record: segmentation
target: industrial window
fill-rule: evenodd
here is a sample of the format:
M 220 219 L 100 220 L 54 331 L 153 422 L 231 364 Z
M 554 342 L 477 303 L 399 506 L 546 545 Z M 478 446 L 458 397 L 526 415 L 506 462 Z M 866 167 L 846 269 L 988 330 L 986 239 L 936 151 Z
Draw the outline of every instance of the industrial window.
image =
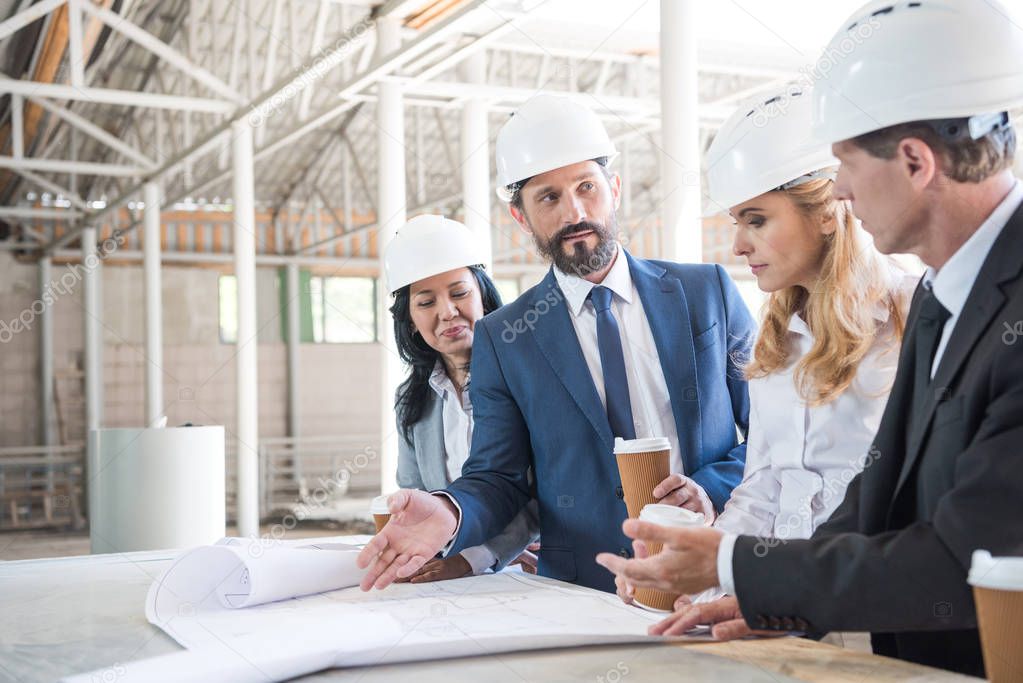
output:
M 299 271 L 299 321 L 301 343 L 370 343 L 376 341 L 376 284 L 374 278 L 364 277 L 314 276 L 306 271 Z M 219 278 L 219 318 L 220 340 L 224 343 L 235 343 L 237 338 L 237 285 L 234 275 L 224 275 Z M 285 270 L 280 269 L 277 280 L 280 339 L 287 341 L 287 290 L 285 286 Z M 267 293 L 260 291 L 256 294 L 263 298 Z
M 312 324 L 312 341 L 319 343 L 364 343 L 376 341 L 375 280 L 365 277 L 329 277 L 311 276 L 308 287 Z

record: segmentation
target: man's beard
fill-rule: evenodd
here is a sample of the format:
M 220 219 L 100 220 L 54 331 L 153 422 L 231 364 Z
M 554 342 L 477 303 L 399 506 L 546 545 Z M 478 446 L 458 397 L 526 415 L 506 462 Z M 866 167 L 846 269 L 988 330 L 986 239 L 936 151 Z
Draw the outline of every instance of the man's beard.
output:
M 533 237 L 538 252 L 562 272 L 584 278 L 588 275 L 600 271 L 610 263 L 616 252 L 615 232 L 602 224 L 590 221 L 583 221 L 562 229 L 546 242 L 534 232 Z M 564 238 L 569 234 L 590 230 L 598 237 L 598 243 L 593 249 L 589 248 L 583 239 L 574 244 L 571 253 L 567 253 L 563 247 Z M 616 216 L 612 212 L 610 219 L 611 227 L 617 229 Z

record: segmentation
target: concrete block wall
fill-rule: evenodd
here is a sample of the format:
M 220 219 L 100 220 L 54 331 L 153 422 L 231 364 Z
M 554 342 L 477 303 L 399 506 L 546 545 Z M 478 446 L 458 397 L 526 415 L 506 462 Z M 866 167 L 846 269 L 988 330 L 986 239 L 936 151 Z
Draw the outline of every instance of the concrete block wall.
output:
M 218 285 L 219 269 L 166 266 L 162 271 L 164 345 L 162 366 L 167 424 L 223 424 L 230 440 L 236 421 L 234 346 L 219 341 Z M 303 344 L 300 348 L 300 424 L 303 435 L 363 435 L 379 433 L 381 396 L 379 373 L 382 349 L 378 344 Z M 102 266 L 104 401 L 104 427 L 133 427 L 143 425 L 145 363 L 142 270 L 138 265 L 106 265 Z M 15 334 L 0 334 L 0 446 L 39 445 L 38 319 L 32 318 L 30 327 Z M 286 346 L 281 340 L 276 271 L 270 267 L 257 269 L 258 378 L 260 437 L 279 437 L 287 434 Z M 81 284 L 79 280 L 67 294 L 58 296 L 54 303 L 55 370 L 80 369 L 82 348 Z M 8 253 L 0 253 L 0 321 L 10 322 L 30 310 L 38 296 L 37 265 L 17 263 Z M 379 479 L 378 459 L 352 479 L 352 487 L 373 487 Z M 81 439 L 83 419 L 78 404 L 72 417 L 72 436 Z M 68 266 L 54 264 L 53 277 L 59 279 Z M 65 382 L 65 394 L 75 389 L 75 381 Z M 367 447 L 380 448 L 378 435 Z
M 38 424 L 37 391 L 35 383 L 36 365 L 33 361 L 37 340 L 31 305 L 36 296 L 37 270 L 35 266 L 18 264 L 7 254 L 0 254 L 0 345 L 0 445 L 23 445 L 23 435 L 34 442 L 38 431 Z M 17 332 L 24 320 L 28 320 L 31 327 L 28 331 Z

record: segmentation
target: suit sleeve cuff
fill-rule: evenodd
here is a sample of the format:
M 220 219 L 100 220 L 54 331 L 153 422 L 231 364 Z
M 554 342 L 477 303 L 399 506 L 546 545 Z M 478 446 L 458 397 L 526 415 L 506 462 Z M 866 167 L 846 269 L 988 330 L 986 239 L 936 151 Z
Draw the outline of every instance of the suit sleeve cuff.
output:
M 734 547 L 738 537 L 736 534 L 725 533 L 722 537 L 719 545 L 717 557 L 717 570 L 720 588 L 726 593 L 730 595 L 736 595 L 732 563 Z
M 462 550 L 460 554 L 468 562 L 472 569 L 474 575 L 479 575 L 492 568 L 497 561 L 497 556 L 485 545 L 479 545 Z
M 461 527 L 462 511 L 460 506 L 456 499 L 448 493 L 444 491 L 434 491 L 432 495 L 444 497 L 450 501 L 457 510 L 456 528 L 452 536 L 444 547 L 440 551 L 441 557 L 447 557 L 451 550 L 457 537 Z M 467 561 L 472 565 L 472 561 L 466 556 Z M 477 573 L 474 566 L 474 573 Z

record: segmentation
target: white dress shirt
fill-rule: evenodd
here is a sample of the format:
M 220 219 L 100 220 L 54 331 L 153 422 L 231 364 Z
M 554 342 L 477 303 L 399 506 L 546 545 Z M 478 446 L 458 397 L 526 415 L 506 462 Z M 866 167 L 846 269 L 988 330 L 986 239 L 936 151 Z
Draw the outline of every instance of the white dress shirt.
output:
M 449 483 L 461 476 L 462 467 L 469 457 L 473 423 L 472 406 L 467 389 L 463 391 L 460 397 L 442 362 L 439 359 L 429 379 L 430 387 L 441 397 L 444 442 L 446 457 L 446 467 Z M 460 553 L 472 568 L 473 574 L 479 575 L 493 566 L 497 560 L 497 556 L 486 544 L 464 549 Z
M 624 250 L 618 245 L 613 265 L 600 284 L 613 292 L 611 308 L 619 327 L 636 438 L 665 437 L 671 443 L 670 472 L 684 474 L 683 461 L 666 381 L 649 322 L 642 302 L 632 280 Z M 595 284 L 575 275 L 567 274 L 554 267 L 555 277 L 563 293 L 570 312 L 570 318 L 599 397 L 606 410 L 606 400 L 602 369 L 597 340 L 596 315 L 593 305 L 587 298 Z
M 1017 180 L 1010 192 L 970 238 L 937 273 L 930 267 L 924 275 L 924 284 L 933 286 L 936 298 L 951 314 L 944 327 L 932 368 L 932 376 L 939 363 L 975 280 L 992 246 L 1011 216 L 1023 201 L 1023 185 Z M 717 557 L 718 578 L 724 591 L 734 595 L 735 589 L 732 562 L 737 533 L 725 533 L 721 540 Z M 754 433 L 754 416 L 751 409 L 750 439 Z M 751 381 L 750 390 L 752 403 L 754 387 Z M 864 456 L 864 462 L 869 457 L 869 453 Z
M 945 323 L 932 365 L 931 376 L 935 373 L 976 278 L 993 244 L 1012 215 L 1023 201 L 1023 184 L 1018 179 L 1008 194 L 972 236 L 953 255 L 938 272 L 929 267 L 924 275 L 924 285 L 932 289 L 935 297 L 942 306 L 950 312 L 950 316 Z
M 840 396 L 821 406 L 809 406 L 799 393 L 793 375 L 797 362 L 811 350 L 815 340 L 806 322 L 796 314 L 789 321 L 790 363 L 782 370 L 749 381 L 750 421 L 744 476 L 713 525 L 725 532 L 718 554 L 718 573 L 723 591 L 734 594 L 731 557 L 737 535 L 759 536 L 765 550 L 787 539 L 805 539 L 832 514 L 844 498 L 847 485 L 871 460 L 870 446 L 878 428 L 895 375 L 899 356 L 899 342 L 886 304 L 877 301 L 873 310 L 879 333 L 858 366 L 853 382 Z M 920 277 L 893 268 L 891 276 L 900 295 L 900 309 L 905 316 Z M 710 599 L 721 594 L 701 593 L 699 599 Z

